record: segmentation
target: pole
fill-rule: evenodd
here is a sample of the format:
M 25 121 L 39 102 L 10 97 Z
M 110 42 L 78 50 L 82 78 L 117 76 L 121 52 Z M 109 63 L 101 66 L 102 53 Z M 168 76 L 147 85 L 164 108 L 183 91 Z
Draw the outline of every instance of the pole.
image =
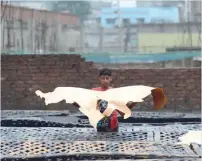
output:
M 117 0 L 118 14 L 118 23 L 120 32 L 119 36 L 120 48 L 121 53 L 122 51 L 122 45 L 123 47 L 122 43 L 123 41 L 122 30 L 121 20 L 120 11 L 120 0 Z

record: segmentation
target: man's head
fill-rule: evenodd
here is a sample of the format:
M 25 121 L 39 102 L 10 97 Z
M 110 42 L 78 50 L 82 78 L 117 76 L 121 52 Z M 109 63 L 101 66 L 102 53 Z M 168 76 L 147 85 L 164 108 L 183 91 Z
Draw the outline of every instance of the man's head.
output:
M 106 89 L 109 88 L 110 84 L 112 80 L 112 74 L 111 70 L 107 68 L 104 68 L 100 70 L 99 74 L 99 78 L 101 85 L 101 87 Z

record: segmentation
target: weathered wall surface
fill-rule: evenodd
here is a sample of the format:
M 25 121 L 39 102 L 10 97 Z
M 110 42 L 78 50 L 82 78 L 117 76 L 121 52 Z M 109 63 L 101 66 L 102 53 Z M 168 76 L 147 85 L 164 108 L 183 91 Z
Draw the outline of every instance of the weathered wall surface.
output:
M 57 104 L 45 106 L 44 102 L 34 94 L 35 90 L 39 89 L 44 92 L 48 92 L 59 86 L 71 86 L 89 88 L 100 85 L 97 79 L 98 69 L 94 67 L 92 62 L 87 62 L 78 55 L 25 55 L 21 56 L 17 55 L 2 55 L 1 87 L 1 109 L 8 109 L 65 109 L 70 107 L 63 102 Z M 128 85 L 137 85 L 139 84 L 151 86 L 163 87 L 168 98 L 167 109 L 185 110 L 200 110 L 201 98 L 201 68 L 184 68 L 182 69 L 113 69 L 113 87 L 118 87 Z M 153 107 L 149 99 L 140 107 L 143 109 L 152 109 Z
M 185 33 L 179 33 L 175 32 L 177 33 L 139 33 L 138 36 L 138 46 L 139 52 L 165 52 L 166 50 L 166 48 L 173 47 L 187 47 L 185 46 L 192 47 L 199 47 L 201 43 L 200 40 L 200 33 L 189 33 L 191 34 Z
M 138 34 L 138 46 L 139 52 L 165 52 L 166 48 L 173 47 L 199 47 L 201 43 L 200 38 L 201 40 L 201 34 L 200 23 L 177 23 L 175 24 L 141 24 L 137 26 Z

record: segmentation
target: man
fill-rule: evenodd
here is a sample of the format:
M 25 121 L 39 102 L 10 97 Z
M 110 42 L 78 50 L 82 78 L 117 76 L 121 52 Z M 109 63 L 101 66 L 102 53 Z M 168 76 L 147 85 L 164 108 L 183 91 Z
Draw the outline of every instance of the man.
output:
M 112 116 L 107 117 L 107 116 L 103 118 L 103 119 L 98 122 L 97 127 L 97 131 L 100 132 L 117 132 L 118 130 L 118 117 L 117 119 L 118 112 L 121 116 L 125 115 L 120 111 L 116 110 L 110 115 Z M 110 69 L 106 68 L 102 69 L 101 69 L 99 73 L 99 78 L 100 84 L 101 86 L 96 88 L 92 88 L 92 90 L 100 91 L 104 91 L 109 90 L 113 87 L 110 87 L 110 84 L 112 80 L 112 73 Z M 98 100 L 98 104 L 97 109 L 100 110 L 101 113 L 103 113 L 107 107 L 108 103 L 107 101 L 103 100 Z M 133 102 L 128 102 L 127 105 L 130 109 L 136 104 Z

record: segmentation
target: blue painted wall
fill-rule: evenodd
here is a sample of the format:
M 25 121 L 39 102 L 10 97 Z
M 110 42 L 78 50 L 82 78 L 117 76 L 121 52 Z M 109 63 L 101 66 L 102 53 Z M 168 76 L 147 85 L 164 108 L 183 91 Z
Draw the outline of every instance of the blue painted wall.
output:
M 136 24 L 138 18 L 143 18 L 145 23 L 151 23 L 152 21 L 152 19 L 164 20 L 169 21 L 175 23 L 179 22 L 179 12 L 177 7 L 140 7 L 136 8 L 120 8 L 120 18 L 123 20 L 125 18 L 129 19 L 132 24 Z M 103 8 L 100 13 L 98 17 L 100 18 L 101 24 L 104 27 L 113 27 L 117 25 L 118 25 L 118 20 L 116 19 L 116 22 L 113 24 L 109 24 L 107 23 L 107 19 L 109 19 L 117 18 L 117 14 L 117 12 L 116 14 L 117 8 Z

